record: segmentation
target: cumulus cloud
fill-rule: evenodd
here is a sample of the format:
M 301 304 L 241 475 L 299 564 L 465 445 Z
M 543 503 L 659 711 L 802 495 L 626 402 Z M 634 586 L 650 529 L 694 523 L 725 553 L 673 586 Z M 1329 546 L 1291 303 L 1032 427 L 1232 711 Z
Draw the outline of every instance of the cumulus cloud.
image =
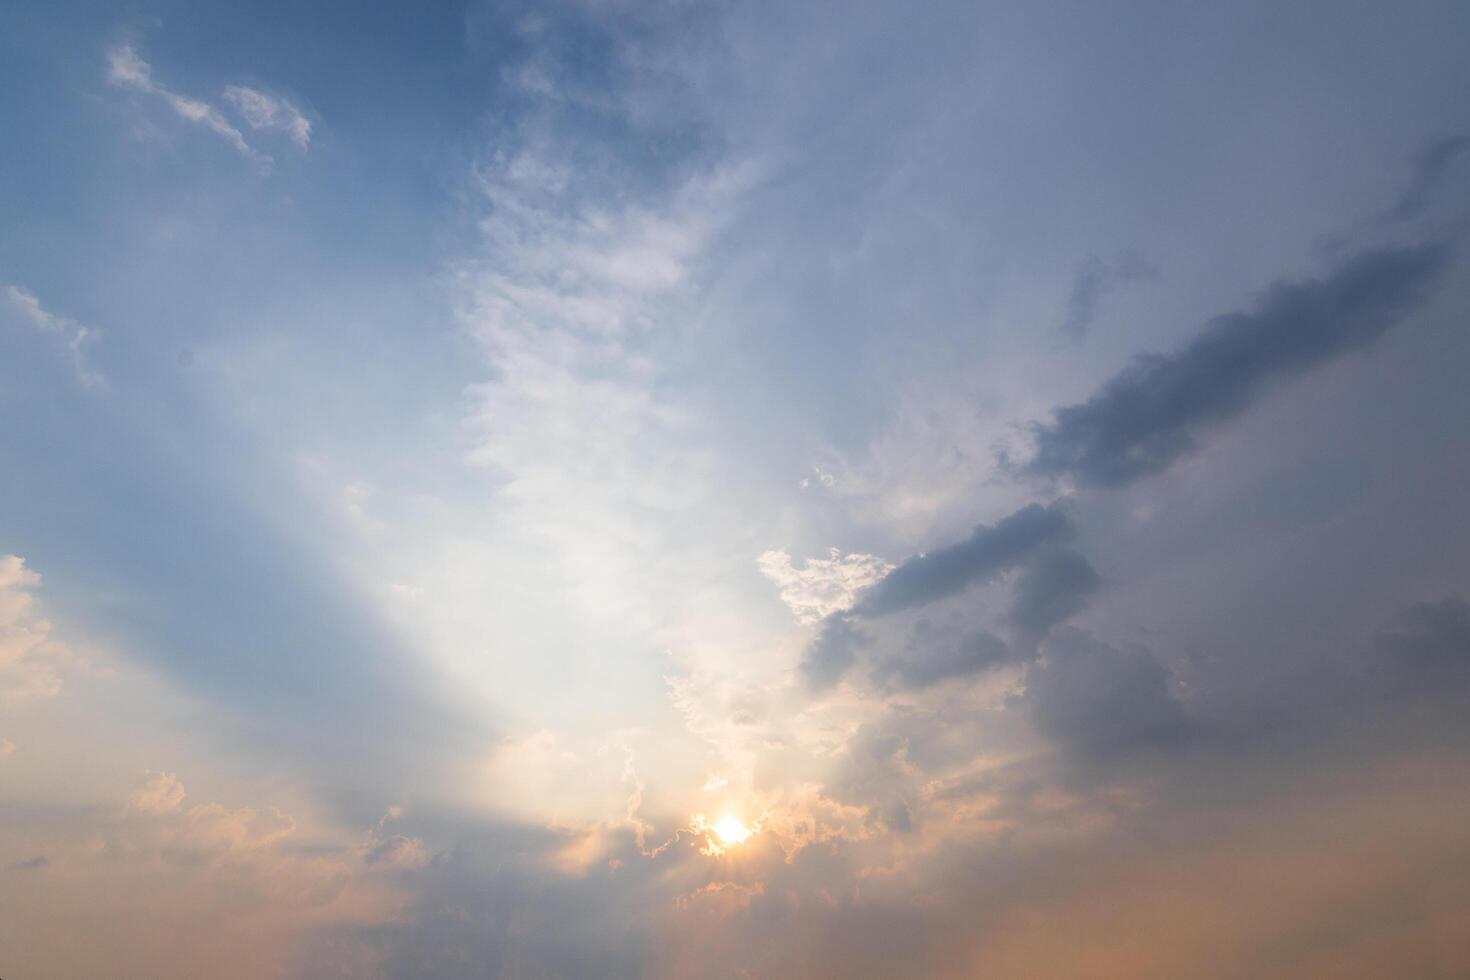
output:
M 838 549 L 833 548 L 827 559 L 811 558 L 806 560 L 800 568 L 794 567 L 790 554 L 781 550 L 771 550 L 763 553 L 757 560 L 762 573 L 778 586 L 782 599 L 801 623 L 812 624 L 834 613 L 850 609 L 860 593 L 893 570 L 892 564 L 874 555 L 855 553 L 845 555 Z
M 1030 473 L 1047 477 L 1068 477 L 1084 485 L 1119 486 L 1163 469 L 1195 449 L 1200 431 L 1239 415 L 1275 382 L 1307 371 L 1347 351 L 1367 345 L 1416 308 L 1429 284 L 1447 263 L 1449 250 L 1440 244 L 1378 249 L 1357 254 L 1323 279 L 1274 284 L 1252 311 L 1216 317 L 1196 339 L 1175 354 L 1143 356 L 1088 401 L 1055 410 L 1052 421 L 1035 429 L 1035 454 L 1027 468 Z
M 249 125 L 256 130 L 278 130 L 284 132 L 298 148 L 304 151 L 309 147 L 312 124 L 293 103 L 246 86 L 230 85 L 224 91 L 224 97 L 235 106 Z
M 186 794 L 184 788 L 175 774 L 164 772 L 150 773 L 142 785 L 129 796 L 127 803 L 127 810 L 154 816 L 179 811 Z
M 64 674 L 77 665 L 79 658 L 65 645 L 51 638 L 52 623 L 39 614 L 33 590 L 41 584 L 41 576 L 28 568 L 20 555 L 0 555 L 0 695 L 13 700 L 52 697 L 61 691 Z
M 10 308 L 37 329 L 58 337 L 65 343 L 72 357 L 79 377 L 84 384 L 95 387 L 103 384 L 103 376 L 89 366 L 85 350 L 100 336 L 98 331 L 46 310 L 36 295 L 17 285 L 11 284 L 5 287 L 4 296 Z
M 364 863 L 369 866 L 386 869 L 411 869 L 423 867 L 431 858 L 422 839 L 390 831 L 389 824 L 401 819 L 403 815 L 402 807 L 392 806 L 373 828 L 369 838 L 358 848 Z
M 864 594 L 854 611 L 861 616 L 876 617 L 927 604 L 957 593 L 974 584 L 991 580 L 1014 565 L 1043 544 L 1065 538 L 1074 531 L 1070 518 L 1055 505 L 1048 507 L 1032 504 L 1003 518 L 992 525 L 978 525 L 967 540 L 907 559 Z

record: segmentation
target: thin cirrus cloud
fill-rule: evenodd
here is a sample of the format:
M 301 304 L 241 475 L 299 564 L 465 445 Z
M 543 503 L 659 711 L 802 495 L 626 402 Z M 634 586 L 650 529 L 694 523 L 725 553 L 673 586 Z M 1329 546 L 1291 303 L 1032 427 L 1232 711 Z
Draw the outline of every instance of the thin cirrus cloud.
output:
M 100 331 L 47 310 L 36 295 L 17 285 L 11 284 L 5 287 L 4 295 L 9 308 L 36 329 L 60 338 L 64 343 L 73 360 L 79 380 L 85 385 L 99 387 L 105 384 L 105 377 L 89 363 L 87 351 L 100 336 Z
M 156 81 L 150 64 L 144 60 L 133 45 L 125 44 L 110 49 L 107 54 L 107 79 L 110 84 L 155 97 L 169 107 L 178 117 L 208 130 L 223 139 L 239 153 L 268 172 L 274 164 L 273 156 L 249 143 L 240 128 L 231 121 L 220 108 L 204 100 L 184 95 Z M 252 130 L 282 132 L 303 153 L 309 146 L 312 127 L 310 121 L 289 101 L 243 85 L 230 85 L 224 89 L 223 96 Z
M 284 132 L 302 152 L 308 149 L 311 137 L 311 123 L 296 106 L 286 99 L 275 97 L 246 86 L 232 85 L 223 90 L 225 99 L 235 106 L 250 126 L 257 130 L 278 130 Z

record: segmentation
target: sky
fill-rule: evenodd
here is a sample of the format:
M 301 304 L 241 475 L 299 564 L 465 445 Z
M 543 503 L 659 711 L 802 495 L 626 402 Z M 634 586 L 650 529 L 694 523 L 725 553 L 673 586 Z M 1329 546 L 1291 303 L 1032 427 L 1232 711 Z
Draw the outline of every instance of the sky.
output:
M 726 3 L 680 0 L 388 4 L 59 0 L 0 8 L 0 976 L 331 978 L 1462 977 L 1470 969 L 1470 215 L 1470 9 L 1462 3 Z

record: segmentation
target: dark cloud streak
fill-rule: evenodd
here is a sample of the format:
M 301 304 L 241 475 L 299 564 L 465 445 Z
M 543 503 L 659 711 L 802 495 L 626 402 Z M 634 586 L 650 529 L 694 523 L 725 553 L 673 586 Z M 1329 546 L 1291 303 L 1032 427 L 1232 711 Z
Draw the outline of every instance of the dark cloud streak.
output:
M 860 616 L 876 617 L 927 604 L 959 592 L 973 584 L 990 580 L 1022 560 L 1040 546 L 1069 537 L 1074 529 L 1070 518 L 1054 505 L 1049 507 L 1032 504 L 990 525 L 979 525 L 965 541 L 910 558 L 873 586 L 853 610 Z
M 1041 477 L 1071 477 L 1083 485 L 1117 487 L 1159 471 L 1195 449 L 1200 428 L 1238 416 L 1274 382 L 1303 373 L 1347 351 L 1370 343 L 1419 305 L 1425 289 L 1447 263 L 1449 250 L 1442 244 L 1372 250 L 1353 257 L 1324 279 L 1273 285 L 1254 310 L 1215 318 L 1201 335 L 1176 354 L 1144 356 L 1115 377 L 1088 401 L 1056 410 L 1052 422 L 1035 428 L 1035 455 L 1026 470 Z

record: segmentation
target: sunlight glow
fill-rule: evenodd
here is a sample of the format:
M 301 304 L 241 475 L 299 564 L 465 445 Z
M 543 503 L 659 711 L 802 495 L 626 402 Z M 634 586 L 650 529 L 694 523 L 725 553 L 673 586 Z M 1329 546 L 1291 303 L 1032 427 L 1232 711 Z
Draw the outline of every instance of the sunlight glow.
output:
M 751 836 L 752 832 L 747 826 L 734 816 L 726 816 L 712 827 L 724 845 L 734 845 L 742 843 Z

